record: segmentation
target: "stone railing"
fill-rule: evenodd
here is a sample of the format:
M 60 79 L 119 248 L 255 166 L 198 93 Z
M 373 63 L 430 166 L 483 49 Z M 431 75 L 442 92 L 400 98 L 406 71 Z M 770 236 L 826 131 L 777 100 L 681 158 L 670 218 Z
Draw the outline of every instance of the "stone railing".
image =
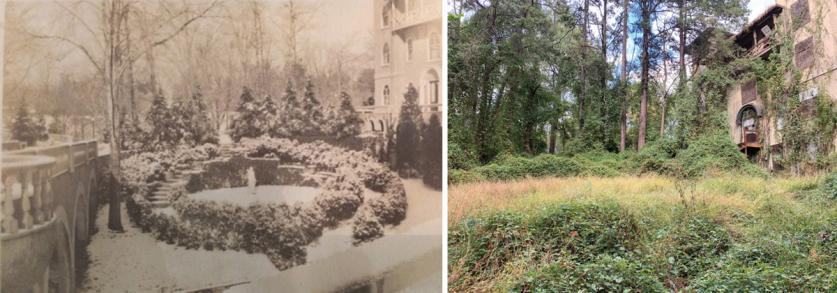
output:
M 54 199 L 53 199 L 49 180 L 56 162 L 53 158 L 46 156 L 18 155 L 3 155 L 2 160 L 2 182 L 0 186 L 0 234 L 15 234 L 23 230 L 27 230 L 50 221 L 52 217 Z
M 58 176 L 66 172 L 73 172 L 75 168 L 85 164 L 92 160 L 96 159 L 98 154 L 97 143 L 94 139 L 90 141 L 85 141 L 52 146 L 27 148 L 20 150 L 9 152 L 4 152 L 4 155 L 16 156 L 20 155 L 35 156 L 47 156 L 55 159 L 55 164 L 53 165 L 51 175 Z

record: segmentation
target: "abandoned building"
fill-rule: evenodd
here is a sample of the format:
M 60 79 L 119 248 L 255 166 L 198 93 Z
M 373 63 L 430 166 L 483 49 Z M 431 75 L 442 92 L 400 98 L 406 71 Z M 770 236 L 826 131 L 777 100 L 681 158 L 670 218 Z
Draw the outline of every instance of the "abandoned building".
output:
M 744 50 L 740 58 L 767 58 L 776 49 L 777 41 L 772 38 L 777 30 L 777 25 L 782 24 L 793 33 L 794 43 L 794 64 L 801 74 L 801 86 L 798 97 L 804 118 L 815 115 L 817 98 L 829 97 L 837 102 L 837 22 L 837 0 L 779 0 L 750 22 L 737 34 L 720 32 Z M 769 145 L 774 153 L 780 152 L 782 144 L 781 132 L 783 125 L 782 117 L 772 117 L 768 122 L 764 107 L 764 95 L 760 94 L 755 79 L 738 83 L 727 89 L 727 113 L 730 135 L 741 151 L 751 157 L 755 156 Z M 690 45 L 692 61 L 692 72 L 700 72 L 705 54 L 711 54 L 712 50 L 705 50 L 710 36 L 718 32 L 713 29 L 704 32 Z M 811 145 L 808 152 L 817 153 L 816 146 Z M 837 138 L 832 138 L 832 143 L 837 147 Z

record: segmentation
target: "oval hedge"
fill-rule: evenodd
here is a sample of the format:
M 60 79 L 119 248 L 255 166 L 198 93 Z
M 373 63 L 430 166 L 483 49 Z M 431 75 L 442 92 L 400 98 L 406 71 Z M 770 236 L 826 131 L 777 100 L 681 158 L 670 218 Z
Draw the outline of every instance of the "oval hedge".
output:
M 306 246 L 319 239 L 324 229 L 336 227 L 341 221 L 352 219 L 353 244 L 358 245 L 381 237 L 385 225 L 397 225 L 405 218 L 407 203 L 404 187 L 397 175 L 387 168 L 361 152 L 344 149 L 321 142 L 303 143 L 286 139 L 244 140 L 233 149 L 236 157 L 219 159 L 217 148 L 211 145 L 165 153 L 143 153 L 125 160 L 147 177 L 126 181 L 126 191 L 132 194 L 127 203 L 130 217 L 145 232 L 151 231 L 161 241 L 189 248 L 227 249 L 266 254 L 278 269 L 282 270 L 305 263 Z M 298 185 L 319 186 L 322 190 L 311 203 L 290 205 L 283 203 L 255 203 L 247 207 L 231 203 L 196 199 L 181 195 L 208 189 L 227 187 L 240 187 L 246 185 L 242 171 L 252 166 L 257 170 L 258 184 L 283 184 L 293 181 Z M 151 188 L 147 187 L 164 179 L 158 174 L 163 174 L 185 163 L 202 164 L 202 172 L 187 175 L 189 184 L 171 194 L 174 214 L 154 211 L 148 198 Z M 287 171 L 294 168 L 274 168 L 279 165 L 305 165 L 305 173 Z M 381 193 L 378 197 L 366 198 L 362 187 Z M 313 180 L 310 173 L 328 174 L 325 179 Z

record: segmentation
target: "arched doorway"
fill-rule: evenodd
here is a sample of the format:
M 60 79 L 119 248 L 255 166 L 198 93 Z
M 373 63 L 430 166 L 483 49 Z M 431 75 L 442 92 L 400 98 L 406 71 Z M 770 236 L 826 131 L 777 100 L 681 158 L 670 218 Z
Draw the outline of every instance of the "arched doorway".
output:
M 762 111 L 760 107 L 752 104 L 748 104 L 743 106 L 738 112 L 736 118 L 736 125 L 735 130 L 737 134 L 737 139 L 740 150 L 750 157 L 755 156 L 762 147 L 760 134 Z

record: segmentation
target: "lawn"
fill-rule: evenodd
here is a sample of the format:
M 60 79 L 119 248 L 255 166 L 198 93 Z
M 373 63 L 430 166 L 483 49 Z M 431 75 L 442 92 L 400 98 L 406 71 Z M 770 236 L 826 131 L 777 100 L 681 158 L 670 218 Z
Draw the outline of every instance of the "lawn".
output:
M 822 190 L 820 177 L 772 178 L 727 176 L 687 181 L 658 176 L 584 177 L 530 179 L 504 182 L 478 182 L 451 186 L 449 190 L 449 283 L 452 291 L 552 292 L 571 291 L 594 292 L 655 292 L 678 291 L 694 292 L 757 291 L 834 292 L 837 288 L 837 203 Z

